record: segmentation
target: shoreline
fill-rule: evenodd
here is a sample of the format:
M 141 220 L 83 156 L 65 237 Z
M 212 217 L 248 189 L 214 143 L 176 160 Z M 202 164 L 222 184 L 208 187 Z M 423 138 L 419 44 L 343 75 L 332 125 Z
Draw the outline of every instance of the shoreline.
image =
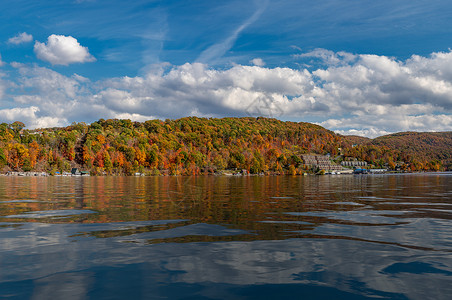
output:
M 219 173 L 210 174 L 192 175 L 187 175 L 179 174 L 175 175 L 161 174 L 157 175 L 153 174 L 136 173 L 131 175 L 121 174 L 98 174 L 94 175 L 86 174 L 73 174 L 69 173 L 57 174 L 52 174 L 45 172 L 15 172 L 1 173 L 0 177 L 196 177 L 213 176 L 236 177 L 260 177 L 283 176 L 325 176 L 362 175 L 384 175 L 407 174 L 429 174 L 452 173 L 452 171 L 437 171 L 439 172 L 432 171 L 418 172 L 396 171 L 388 171 L 384 172 L 370 172 L 363 174 L 359 174 L 351 172 L 343 173 L 329 173 L 321 174 L 309 173 L 295 174 L 297 175 L 276 173 L 266 174 L 261 174 Z

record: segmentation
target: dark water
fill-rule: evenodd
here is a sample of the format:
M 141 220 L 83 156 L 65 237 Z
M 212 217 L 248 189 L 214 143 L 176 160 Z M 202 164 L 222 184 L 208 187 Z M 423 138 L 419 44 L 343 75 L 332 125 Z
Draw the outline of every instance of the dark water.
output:
M 55 177 L 50 178 L 0 177 L 0 298 L 15 299 L 351 299 L 373 298 L 394 299 L 452 299 L 452 174 L 427 174 L 393 175 L 277 177 Z

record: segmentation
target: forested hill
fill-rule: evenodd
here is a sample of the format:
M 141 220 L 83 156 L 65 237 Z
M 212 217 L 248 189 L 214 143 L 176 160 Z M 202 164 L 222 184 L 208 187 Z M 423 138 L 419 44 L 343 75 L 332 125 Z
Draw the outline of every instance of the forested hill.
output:
M 393 149 L 397 149 L 421 161 L 437 160 L 442 162 L 446 165 L 452 166 L 452 132 L 403 132 L 390 135 L 382 136 L 372 140 L 371 143 L 379 147 L 387 147 Z
M 152 174 L 181 174 L 190 175 L 207 174 L 229 169 L 247 170 L 251 173 L 293 174 L 314 171 L 302 163 L 301 154 L 328 154 L 337 162 L 353 159 L 364 160 L 375 167 L 385 167 L 404 170 L 441 170 L 450 166 L 452 154 L 450 146 L 446 149 L 443 145 L 451 145 L 451 133 L 439 134 L 430 133 L 424 134 L 418 138 L 425 140 L 426 145 L 432 142 L 432 148 L 424 147 L 416 140 L 419 147 L 412 151 L 409 141 L 414 139 L 403 134 L 383 137 L 374 140 L 340 136 L 320 126 L 308 123 L 283 122 L 275 119 L 259 118 L 232 118 L 212 119 L 189 117 L 176 120 L 152 120 L 141 123 L 128 120 L 100 120 L 89 125 L 82 123 L 75 123 L 68 127 L 33 130 L 26 130 L 21 122 L 0 125 L 0 170 L 4 172 L 11 171 L 42 171 L 55 172 L 69 171 L 73 167 L 89 171 L 93 174 L 132 174 L 136 172 Z

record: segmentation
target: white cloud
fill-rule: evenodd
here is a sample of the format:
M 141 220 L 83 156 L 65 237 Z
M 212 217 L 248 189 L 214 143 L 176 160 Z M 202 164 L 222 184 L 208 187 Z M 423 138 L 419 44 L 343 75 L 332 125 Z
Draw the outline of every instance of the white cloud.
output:
M 48 37 L 47 44 L 36 41 L 34 46 L 34 50 L 38 58 L 45 61 L 49 62 L 53 65 L 68 65 L 74 63 L 78 63 L 91 62 L 96 60 L 89 52 L 87 47 L 81 46 L 78 41 L 74 38 L 70 36 L 54 35 L 54 34 Z
M 9 39 L 8 38 L 8 43 L 17 45 L 30 42 L 33 40 L 33 36 L 32 35 L 25 32 L 23 32 Z
M 367 115 L 356 117 L 337 119 L 330 119 L 318 124 L 330 128 L 343 128 L 334 130 L 336 132 L 345 135 L 359 135 L 373 138 L 379 136 L 396 132 L 411 131 L 429 132 L 434 131 L 450 131 L 452 127 L 452 116 L 444 114 L 437 115 L 433 114 L 419 115 L 411 115 L 396 113 L 381 118 Z
M 37 117 L 31 120 L 30 125 L 27 127 L 31 129 L 41 128 L 62 127 L 68 125 L 68 120 L 64 118 L 51 117 L 47 116 L 42 116 L 44 117 Z
M 106 88 L 102 94 L 105 107 L 124 113 L 141 113 L 146 115 L 170 117 L 180 117 L 192 112 L 201 115 L 223 116 L 227 115 L 240 116 L 250 112 L 253 116 L 269 110 L 268 114 L 302 121 L 314 117 L 326 119 L 320 124 L 336 131 L 373 136 L 391 132 L 413 130 L 420 131 L 451 130 L 450 115 L 452 108 L 452 81 L 448 66 L 452 65 L 452 52 L 444 53 L 435 53 L 428 57 L 413 57 L 404 62 L 383 56 L 371 55 L 355 55 L 342 52 L 336 53 L 318 48 L 305 57 L 321 57 L 327 68 L 312 71 L 283 68 L 265 68 L 257 66 L 244 66 L 238 65 L 226 70 L 213 70 L 202 64 L 188 64 L 173 67 L 167 72 L 155 72 L 143 77 L 125 77 L 106 82 Z M 114 93 L 106 93 L 111 86 L 115 88 Z
M 358 107 L 364 107 L 364 103 L 372 103 L 394 105 L 425 103 L 432 103 L 437 106 L 446 109 L 452 108 L 451 94 L 452 90 L 452 78 L 447 71 L 447 67 L 443 67 L 444 72 L 438 71 L 440 65 L 450 66 L 452 62 L 452 52 L 440 54 L 436 54 L 429 58 L 419 59 L 415 56 L 405 62 L 400 62 L 384 56 L 370 55 L 359 55 L 358 60 L 354 63 L 338 67 L 334 66 L 314 71 L 313 74 L 319 77 L 323 82 L 323 90 L 332 97 L 339 98 L 344 106 L 350 109 L 354 109 Z
M 53 126 L 60 126 L 67 125 L 69 119 L 78 121 L 78 118 L 83 118 L 83 114 L 88 115 L 99 112 L 94 103 L 89 101 L 91 93 L 89 90 L 89 82 L 82 84 L 78 80 L 68 77 L 46 68 L 15 63 L 11 65 L 17 70 L 17 76 L 16 87 L 12 88 L 11 97 L 17 106 L 28 108 L 18 108 L 15 110 L 4 110 L 4 112 L 9 114 L 16 113 L 20 121 L 24 122 L 29 128 L 41 127 L 46 124 Z
M 0 110 L 0 119 L 9 121 L 13 121 L 26 119 L 30 119 L 34 117 L 36 112 L 40 110 L 38 109 L 40 108 L 33 106 L 25 108 L 20 108 L 4 109 Z
M 83 76 L 76 74 L 75 74 L 71 77 L 77 81 L 82 82 L 80 83 L 85 83 L 90 82 L 89 78 L 87 78 Z
M 26 89 L 32 89 L 38 95 L 46 99 L 53 99 L 59 102 L 64 102 L 65 100 L 75 98 L 78 92 L 79 82 L 74 79 L 63 75 L 47 68 L 34 66 L 30 67 L 26 65 L 18 64 L 12 64 L 18 70 L 20 77 L 18 80 L 21 88 Z
M 366 137 L 373 138 L 393 133 L 394 132 L 390 132 L 376 128 L 368 128 L 366 129 L 359 129 L 339 130 L 335 130 L 336 134 L 347 135 L 361 136 Z
M 97 95 L 105 105 L 111 109 L 115 111 L 124 112 L 122 113 L 131 112 L 139 112 L 142 108 L 142 103 L 143 97 L 133 97 L 130 92 L 109 88 L 103 91 L 102 91 Z
M 261 58 L 255 58 L 253 59 L 249 62 L 256 66 L 261 67 L 262 67 L 266 64 L 265 63 Z
M 43 119 L 47 123 L 81 121 L 90 122 L 102 118 L 128 118 L 140 121 L 153 118 L 176 118 L 192 115 L 214 117 L 260 115 L 303 121 L 315 120 L 327 128 L 343 134 L 356 134 L 372 137 L 397 131 L 443 131 L 452 129 L 452 79 L 449 67 L 452 63 L 452 52 L 435 53 L 428 57 L 414 56 L 405 61 L 399 61 L 385 56 L 336 54 L 326 51 L 328 64 L 324 68 L 311 71 L 286 68 L 271 68 L 237 65 L 225 70 L 217 70 L 200 63 L 189 63 L 179 66 L 163 64 L 148 68 L 148 73 L 143 76 L 114 78 L 93 83 L 88 79 L 79 75 L 65 76 L 49 69 L 15 63 L 10 63 L 19 73 L 12 97 L 19 106 L 39 107 L 35 120 Z M 36 121 L 32 121 L 33 126 L 38 126 Z
M 322 63 L 335 66 L 340 65 L 347 64 L 355 60 L 357 56 L 350 53 L 344 52 L 334 52 L 330 50 L 324 49 L 315 49 L 315 50 L 302 54 L 294 55 L 295 58 L 315 58 L 320 59 Z
M 3 66 L 4 62 L 2 60 L 1 53 L 0 55 L 0 67 Z
M 149 120 L 155 119 L 155 117 L 151 116 L 146 116 L 139 114 L 121 113 L 117 114 L 115 114 L 114 113 L 113 118 L 120 119 L 129 119 L 133 121 L 139 122 L 143 122 Z
M 118 112 L 141 113 L 155 116 L 180 117 L 192 112 L 202 115 L 222 116 L 227 115 L 246 115 L 246 111 L 258 98 L 287 105 L 289 101 L 285 95 L 298 95 L 311 88 L 311 77 L 308 72 L 282 68 L 269 69 L 253 66 L 235 66 L 230 69 L 222 71 L 209 69 L 206 65 L 198 63 L 188 64 L 174 67 L 166 73 L 157 72 L 151 73 L 144 77 L 137 77 L 133 78 L 127 77 L 111 80 L 104 83 L 105 88 L 98 96 L 107 107 Z
M 22 108 L 2 109 L 0 111 L 0 120 L 11 123 L 15 121 L 25 121 L 28 128 L 32 129 L 39 128 L 60 127 L 67 124 L 67 120 L 63 118 L 52 117 L 46 116 L 38 116 L 40 109 L 34 105 L 29 107 Z

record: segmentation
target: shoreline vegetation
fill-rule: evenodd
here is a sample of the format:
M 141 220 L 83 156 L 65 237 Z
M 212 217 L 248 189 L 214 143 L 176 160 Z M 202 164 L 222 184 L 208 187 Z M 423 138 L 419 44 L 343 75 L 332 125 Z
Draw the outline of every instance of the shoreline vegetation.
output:
M 341 136 L 318 125 L 302 122 L 287 122 L 266 118 L 206 118 L 189 117 L 175 120 L 136 122 L 114 119 L 96 121 L 90 124 L 76 123 L 66 127 L 29 130 L 20 122 L 0 124 L 0 171 L 1 175 L 24 176 L 46 176 L 41 174 L 61 176 L 112 175 L 149 176 L 186 175 L 294 175 L 352 173 L 357 170 L 366 170 L 372 172 L 419 172 L 452 170 L 452 132 L 417 133 L 413 132 L 398 133 L 371 139 L 354 136 Z

